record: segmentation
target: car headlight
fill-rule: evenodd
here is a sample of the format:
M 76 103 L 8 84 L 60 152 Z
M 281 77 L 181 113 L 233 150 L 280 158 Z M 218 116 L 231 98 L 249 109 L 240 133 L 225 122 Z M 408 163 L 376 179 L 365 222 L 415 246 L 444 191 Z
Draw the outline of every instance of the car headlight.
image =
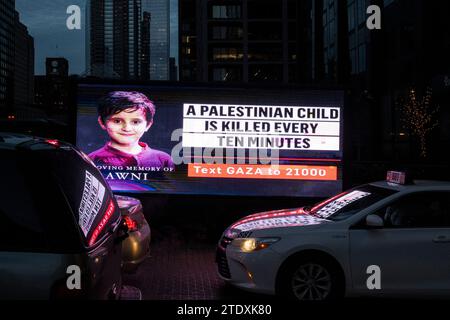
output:
M 268 247 L 272 244 L 275 243 L 281 239 L 279 238 L 237 238 L 232 241 L 231 244 L 232 245 L 239 248 L 242 252 L 246 252 L 247 253 L 256 251 L 264 249 Z

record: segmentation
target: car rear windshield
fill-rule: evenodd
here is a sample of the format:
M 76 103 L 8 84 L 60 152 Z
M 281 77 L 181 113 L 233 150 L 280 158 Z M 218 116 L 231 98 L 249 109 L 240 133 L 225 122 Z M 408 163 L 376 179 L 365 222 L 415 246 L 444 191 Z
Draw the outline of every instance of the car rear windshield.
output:
M 63 191 L 72 210 L 74 217 L 77 222 L 86 245 L 92 246 L 105 235 L 120 218 L 120 213 L 113 195 L 107 183 L 99 171 L 90 163 L 82 157 L 78 151 L 73 149 L 69 151 L 62 150 L 51 157 L 51 165 L 52 171 L 55 177 Z
M 377 202 L 397 192 L 398 191 L 378 187 L 370 185 L 363 185 L 342 193 L 336 196 L 323 201 L 314 206 L 310 211 L 311 214 L 317 217 L 333 221 L 338 221 L 346 219 Z

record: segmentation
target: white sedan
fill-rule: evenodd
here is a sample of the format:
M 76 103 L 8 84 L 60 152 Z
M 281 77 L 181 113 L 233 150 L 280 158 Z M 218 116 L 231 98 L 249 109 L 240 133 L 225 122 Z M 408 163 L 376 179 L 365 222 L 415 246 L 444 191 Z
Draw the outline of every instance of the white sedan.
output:
M 216 260 L 220 276 L 226 281 L 238 287 L 256 292 L 281 295 L 300 300 L 325 300 L 345 296 L 421 297 L 440 296 L 450 297 L 450 182 L 426 181 L 415 181 L 409 185 L 382 181 L 359 186 L 324 201 L 311 208 L 288 209 L 251 215 L 236 222 L 225 231 L 218 245 Z

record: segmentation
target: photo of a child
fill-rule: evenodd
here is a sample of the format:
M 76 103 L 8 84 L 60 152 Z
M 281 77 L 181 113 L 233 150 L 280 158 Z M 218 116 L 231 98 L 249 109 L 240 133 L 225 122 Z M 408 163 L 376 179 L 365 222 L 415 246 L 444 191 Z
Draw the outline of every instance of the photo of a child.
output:
M 140 141 L 142 137 L 152 126 L 156 109 L 154 104 L 147 96 L 142 93 L 134 91 L 114 91 L 109 93 L 98 102 L 98 122 L 101 128 L 107 132 L 110 140 L 101 148 L 89 154 L 89 156 L 96 165 L 127 166 L 135 166 L 165 168 L 174 168 L 174 164 L 170 155 L 164 152 L 150 148 L 146 143 Z

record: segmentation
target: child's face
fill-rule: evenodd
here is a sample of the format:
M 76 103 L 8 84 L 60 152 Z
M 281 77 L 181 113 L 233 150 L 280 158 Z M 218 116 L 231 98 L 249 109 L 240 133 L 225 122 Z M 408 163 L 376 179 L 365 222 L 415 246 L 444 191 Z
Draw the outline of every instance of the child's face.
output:
M 138 143 L 143 134 L 148 131 L 152 124 L 152 122 L 147 122 L 146 115 L 142 109 L 132 110 L 134 109 L 127 109 L 107 118 L 104 124 L 102 122 L 100 118 L 99 119 L 100 126 L 105 130 L 106 130 L 112 141 L 123 146 L 132 146 Z

